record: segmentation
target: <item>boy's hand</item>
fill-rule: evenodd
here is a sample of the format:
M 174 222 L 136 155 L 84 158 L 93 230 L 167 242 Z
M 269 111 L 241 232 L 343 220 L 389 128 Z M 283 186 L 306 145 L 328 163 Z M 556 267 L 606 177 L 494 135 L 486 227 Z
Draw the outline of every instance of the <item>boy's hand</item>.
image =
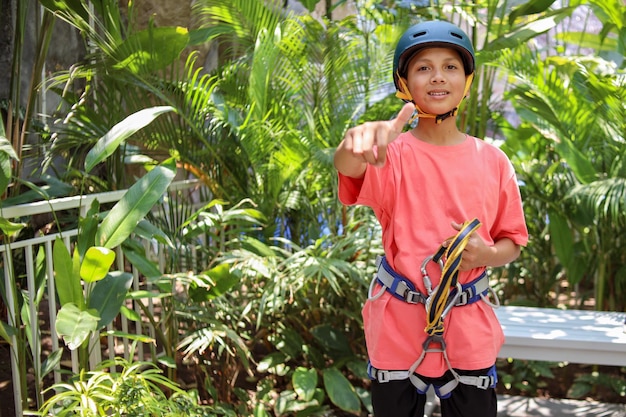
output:
M 461 263 L 458 270 L 465 271 L 484 266 L 489 264 L 488 260 L 492 250 L 492 248 L 486 244 L 480 235 L 476 233 L 471 233 L 463 250 Z M 452 222 L 451 225 L 457 232 L 463 228 L 463 224 Z M 443 246 L 448 247 L 454 238 L 453 236 L 445 241 Z
M 384 166 L 386 159 L 387 145 L 397 138 L 402 132 L 404 127 L 414 111 L 414 105 L 407 102 L 395 118 L 387 121 L 367 122 L 363 124 L 352 128 L 347 131 L 340 146 L 346 151 L 368 164 L 379 166 Z

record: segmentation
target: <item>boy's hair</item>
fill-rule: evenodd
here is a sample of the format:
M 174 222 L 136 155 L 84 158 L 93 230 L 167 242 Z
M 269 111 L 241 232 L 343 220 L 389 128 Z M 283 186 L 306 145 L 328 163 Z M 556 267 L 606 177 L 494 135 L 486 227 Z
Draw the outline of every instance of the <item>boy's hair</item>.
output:
M 393 66 L 393 79 L 397 90 L 401 89 L 399 83 L 398 77 L 406 78 L 406 74 L 410 60 L 416 53 L 425 48 L 430 47 L 446 47 L 455 49 L 460 55 L 464 65 L 465 74 L 468 75 L 473 73 L 475 69 L 475 58 L 473 46 L 466 33 L 457 26 L 451 23 L 444 21 L 426 21 L 414 25 L 407 30 L 398 41 L 395 52 Z

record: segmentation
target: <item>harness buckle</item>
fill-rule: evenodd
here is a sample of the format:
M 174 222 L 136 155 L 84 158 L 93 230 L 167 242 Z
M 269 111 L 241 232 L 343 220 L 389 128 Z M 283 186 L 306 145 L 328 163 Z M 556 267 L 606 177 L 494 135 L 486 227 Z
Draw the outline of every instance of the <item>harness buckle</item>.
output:
M 408 290 L 405 293 L 404 298 L 407 303 L 412 304 L 416 304 L 425 303 L 426 301 L 426 297 L 422 294 L 420 292 Z
M 379 383 L 384 383 L 389 381 L 390 380 L 389 375 L 389 371 L 385 370 L 377 370 L 376 374 L 376 378 Z
M 370 379 L 376 381 L 380 383 L 385 383 L 390 381 L 399 380 L 406 380 L 409 376 L 408 371 L 392 370 L 383 370 L 376 368 L 368 361 L 367 368 L 367 373 Z
M 489 376 L 478 376 L 477 382 L 476 386 L 481 389 L 485 390 L 489 388 L 492 384 L 492 378 Z
M 368 300 L 373 301 L 381 297 L 386 290 L 395 297 L 410 304 L 418 304 L 426 302 L 427 297 L 418 290 L 410 280 L 395 272 L 387 262 L 385 256 L 378 256 L 376 260 L 377 271 L 370 283 L 368 294 Z M 379 291 L 375 293 L 373 292 L 377 282 L 382 286 Z
M 489 388 L 495 387 L 497 383 L 497 375 L 496 370 L 494 365 L 488 371 L 487 375 L 476 376 L 472 376 L 460 375 L 454 377 L 463 384 L 473 386 L 485 390 Z
M 471 287 L 461 292 L 455 304 L 455 306 L 463 306 L 469 304 L 470 299 L 474 296 L 469 293 L 473 290 L 473 287 Z

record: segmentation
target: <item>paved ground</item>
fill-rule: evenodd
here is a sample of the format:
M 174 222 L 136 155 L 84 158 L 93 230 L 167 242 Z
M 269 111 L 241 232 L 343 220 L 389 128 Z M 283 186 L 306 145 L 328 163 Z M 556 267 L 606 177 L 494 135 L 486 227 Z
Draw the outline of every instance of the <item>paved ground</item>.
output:
M 534 398 L 515 396 L 498 396 L 498 417 L 626 417 L 626 404 L 611 404 L 583 401 Z M 427 413 L 425 417 L 439 417 L 441 416 L 437 401 L 438 400 L 434 400 L 427 409 Z
M 563 400 L 509 396 L 500 396 L 498 401 L 499 409 L 498 417 L 532 417 L 536 416 L 565 417 L 626 417 L 626 404 L 609 404 L 585 401 Z

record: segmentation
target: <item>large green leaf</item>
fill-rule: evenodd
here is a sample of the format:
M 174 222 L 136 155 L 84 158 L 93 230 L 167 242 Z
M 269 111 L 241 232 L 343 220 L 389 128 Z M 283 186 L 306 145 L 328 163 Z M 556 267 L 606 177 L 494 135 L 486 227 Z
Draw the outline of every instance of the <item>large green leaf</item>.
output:
M 509 23 L 511 27 L 518 17 L 522 16 L 526 16 L 534 14 L 541 13 L 547 10 L 556 0 L 531 0 L 518 6 L 513 9 L 509 16 Z
M 617 50 L 618 46 L 617 40 L 612 38 L 605 38 L 596 33 L 585 32 L 583 33 L 576 31 L 571 32 L 562 32 L 555 35 L 555 39 L 570 43 L 574 43 L 578 45 L 582 48 L 591 48 L 598 52 L 606 51 L 613 52 Z
M 302 367 L 297 367 L 292 377 L 292 383 L 295 391 L 300 399 L 304 401 L 312 401 L 318 381 L 317 370 L 313 368 L 309 369 Z
M 111 155 L 120 145 L 124 141 L 138 131 L 148 125 L 161 114 L 176 110 L 170 106 L 158 106 L 141 110 L 127 117 L 117 124 L 102 137 L 98 141 L 86 156 L 85 163 L 85 170 L 88 174 L 96 165 L 104 160 Z
M 174 245 L 171 240 L 169 236 L 160 229 L 148 221 L 144 219 L 139 222 L 135 230 L 135 234 L 145 239 L 150 240 L 154 239 L 158 242 L 171 248 L 174 248 Z
M 159 279 L 163 274 L 162 272 L 158 267 L 155 262 L 147 258 L 145 250 L 135 239 L 127 239 L 122 246 L 125 259 L 132 264 L 136 268 L 137 268 L 142 275 L 150 280 Z
M 569 190 L 564 202 L 570 210 L 569 216 L 575 221 L 584 226 L 606 227 L 610 230 L 622 230 L 626 225 L 626 178 L 615 177 L 592 182 L 587 184 L 579 184 L 573 187 Z
M 11 159 L 19 160 L 19 159 L 15 151 L 6 137 L 5 137 L 3 133 L 0 137 L 0 194 L 2 194 L 7 187 L 10 182 L 12 173 L 11 164 Z M 0 126 L 3 124 L 0 120 Z
M 77 239 L 77 244 L 76 246 L 81 257 L 85 254 L 88 248 L 94 246 L 95 242 L 95 237 L 99 225 L 100 213 L 100 204 L 98 200 L 94 199 L 85 217 L 79 219 L 79 233 Z
M 196 280 L 189 288 L 189 295 L 191 299 L 197 302 L 210 300 L 224 295 L 240 281 L 240 276 L 231 272 L 229 264 L 220 264 L 204 273 L 208 276 L 208 284 L 199 287 Z
M 167 190 L 175 175 L 175 165 L 171 159 L 162 165 L 156 167 L 131 187 L 111 210 L 103 221 L 96 236 L 96 244 L 109 248 L 113 248 L 124 242 L 133 231 L 137 225 Z
M 155 339 L 146 335 L 138 334 L 134 333 L 130 333 L 114 330 L 108 330 L 101 333 L 102 336 L 112 336 L 118 338 L 125 338 L 131 340 L 135 340 L 142 343 L 149 344 L 155 344 Z
M 551 240 L 551 242 L 555 250 L 557 257 L 565 268 L 570 268 L 572 263 L 574 239 L 572 234 L 572 230 L 567 221 L 566 218 L 554 211 L 550 211 L 549 216 L 549 225 Z
M 61 308 L 57 316 L 55 327 L 57 332 L 63 339 L 70 350 L 75 350 L 90 336 L 91 332 L 96 331 L 99 318 L 94 310 L 84 311 L 72 303 L 67 303 Z
M 595 16 L 597 16 L 600 21 L 608 27 L 616 29 L 618 31 L 626 27 L 626 15 L 624 12 L 624 4 L 622 0 L 591 0 L 590 2 L 594 11 Z M 625 51 L 621 50 L 622 54 Z
M 15 236 L 18 233 L 28 224 L 24 223 L 15 223 L 8 220 L 6 218 L 0 217 L 0 231 L 5 235 L 9 237 Z
M 48 355 L 41 365 L 41 370 L 40 375 L 41 379 L 52 371 L 59 368 L 60 363 L 65 349 L 59 348 Z
M 595 257 L 589 254 L 584 242 L 579 241 L 574 244 L 572 259 L 567 270 L 567 280 L 572 285 L 580 283 L 584 277 L 590 275 L 595 267 L 595 263 L 591 260 Z
M 12 326 L 11 326 L 7 323 L 0 321 L 0 337 L 5 340 L 8 344 L 12 344 L 12 338 L 16 333 L 16 329 Z
M 541 34 L 553 29 L 564 16 L 555 15 L 536 20 L 524 25 L 504 34 L 486 45 L 485 50 L 493 51 L 510 48 L 513 48 L 536 37 Z
M 92 283 L 103 279 L 109 271 L 115 259 L 115 252 L 110 249 L 102 247 L 94 247 L 89 248 L 86 253 L 81 264 L 80 272 L 80 276 L 86 283 Z
M 330 399 L 336 406 L 345 411 L 358 415 L 361 408 L 361 401 L 354 388 L 347 378 L 336 368 L 332 368 L 324 369 L 323 374 L 324 385 Z
M 325 349 L 327 353 L 334 354 L 338 354 L 343 356 L 352 354 L 349 342 L 345 335 L 328 324 L 322 324 L 312 328 L 311 333 L 319 344 L 320 343 Z
M 4 194 L 4 192 L 7 188 L 11 180 L 11 161 L 7 154 L 0 152 L 0 194 Z
M 241 244 L 244 249 L 254 254 L 261 256 L 270 257 L 275 256 L 275 252 L 273 251 L 272 247 L 261 241 L 251 236 L 243 236 L 241 239 Z
M 73 260 L 66 246 L 61 238 L 57 238 L 53 245 L 53 266 L 55 281 L 55 285 L 61 306 L 71 303 L 81 307 L 84 305 L 84 300 L 79 275 L 75 273 Z
M 182 27 L 160 27 L 150 26 L 149 28 L 132 34 L 111 53 L 115 62 L 113 66 L 118 69 L 122 69 L 135 74 L 153 73 L 153 72 L 164 68 L 176 61 L 184 49 L 188 46 L 190 38 L 188 30 Z
M 573 142 L 567 138 L 560 137 L 560 140 L 555 143 L 555 147 L 560 156 L 565 160 L 575 174 L 577 179 L 584 184 L 592 182 L 597 179 L 597 175 L 596 170 L 593 165 L 587 154 L 578 149 Z
M 97 282 L 90 294 L 88 307 L 98 312 L 100 318 L 97 327 L 99 329 L 109 324 L 119 313 L 133 280 L 132 274 L 119 271 L 114 271 L 109 274 L 103 279 Z
M 31 182 L 24 179 L 20 180 L 21 184 L 30 189 L 28 191 L 24 191 L 14 197 L 10 197 L 3 201 L 3 205 L 7 207 L 10 206 L 29 203 L 43 199 L 47 200 L 56 197 L 65 197 L 75 190 L 72 186 L 48 175 L 42 175 L 37 179 L 40 184 L 46 183 L 42 185 L 36 185 Z
M 300 0 L 300 3 L 307 9 L 309 13 L 313 13 L 316 7 L 319 2 L 318 0 Z M 332 4 L 327 2 L 326 4 Z

